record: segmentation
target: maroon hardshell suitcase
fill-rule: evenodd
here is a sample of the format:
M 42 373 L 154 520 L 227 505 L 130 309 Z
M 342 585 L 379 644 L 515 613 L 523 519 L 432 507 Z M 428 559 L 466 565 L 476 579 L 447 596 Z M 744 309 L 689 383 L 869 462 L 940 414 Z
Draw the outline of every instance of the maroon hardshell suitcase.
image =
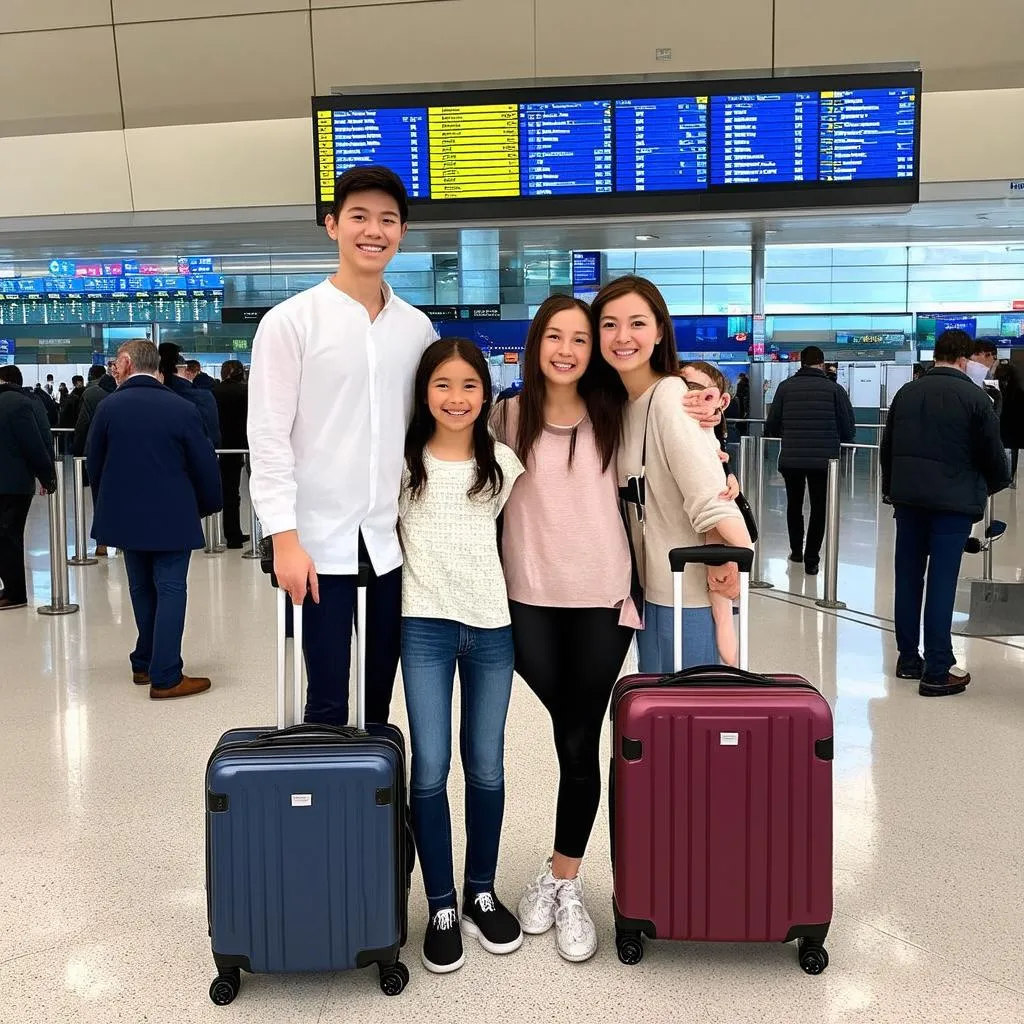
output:
M 799 940 L 799 964 L 808 974 L 820 974 L 829 962 L 823 945 L 832 918 L 832 777 L 833 731 L 831 708 L 817 689 L 802 677 L 747 673 L 750 550 L 708 545 L 671 551 L 675 585 L 675 665 L 682 665 L 682 571 L 687 563 L 719 565 L 732 560 L 740 565 L 739 669 L 717 666 L 695 668 L 665 676 L 633 675 L 620 679 L 612 695 L 613 744 L 610 795 L 616 941 L 620 961 L 630 965 L 641 961 L 644 937 L 695 941 L 784 942 Z

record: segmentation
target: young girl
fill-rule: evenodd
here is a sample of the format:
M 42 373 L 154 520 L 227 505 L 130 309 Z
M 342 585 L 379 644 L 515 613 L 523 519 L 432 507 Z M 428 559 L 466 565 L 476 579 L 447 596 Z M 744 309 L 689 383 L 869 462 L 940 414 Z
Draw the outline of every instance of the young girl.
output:
M 511 449 L 492 440 L 486 422 L 492 399 L 490 376 L 483 354 L 471 341 L 450 338 L 435 342 L 426 349 L 417 371 L 413 415 L 406 442 L 406 465 L 399 507 L 401 540 L 404 551 L 401 660 L 412 748 L 411 810 L 430 913 L 422 954 L 423 965 L 435 974 L 455 971 L 464 961 L 452 862 L 451 821 L 446 788 L 451 756 L 452 697 L 456 664 L 462 687 L 461 755 L 466 779 L 467 848 L 461 928 L 491 953 L 511 953 L 524 941 L 518 921 L 495 896 L 494 885 L 504 807 L 504 730 L 511 689 L 514 655 L 506 588 L 497 547 L 496 521 L 522 468 Z
M 717 457 L 722 458 L 725 433 L 724 424 L 724 413 L 730 403 L 731 398 L 726 379 L 718 368 L 704 361 L 691 361 L 681 365 L 681 375 L 690 391 L 699 391 L 706 397 L 708 407 L 714 408 L 718 423 L 713 426 L 704 427 L 702 431 Z M 733 618 L 733 603 L 726 595 L 719 592 L 710 592 L 709 597 L 715 629 L 717 650 L 722 661 L 726 664 L 735 666 L 738 662 L 737 640 Z M 726 490 L 719 495 L 728 500 L 734 500 L 739 493 L 739 486 L 735 476 L 726 469 L 727 481 Z
M 519 394 L 498 405 L 492 418 L 497 438 L 514 447 L 527 472 L 511 496 L 504 515 L 503 550 L 515 646 L 516 668 L 550 714 L 559 766 L 559 779 L 553 852 L 519 902 L 519 919 L 526 933 L 541 934 L 556 926 L 556 950 L 568 961 L 584 961 L 596 953 L 598 933 L 584 905 L 580 868 L 601 799 L 600 738 L 609 699 L 639 619 L 630 596 L 632 563 L 618 504 L 614 457 L 620 430 L 620 409 L 598 385 L 597 375 L 609 369 L 594 358 L 589 306 L 568 296 L 553 296 L 542 304 L 530 327 L 524 351 L 523 384 Z
M 628 275 L 605 286 L 594 299 L 593 316 L 600 340 L 599 356 L 618 374 L 613 393 L 625 408 L 623 439 L 617 454 L 618 482 L 636 496 L 631 515 L 631 529 L 645 593 L 645 628 L 637 635 L 640 672 L 663 673 L 673 670 L 673 586 L 668 554 L 672 548 L 709 542 L 749 547 L 751 542 L 741 515 L 734 503 L 722 497 L 722 466 L 696 423 L 681 407 L 686 385 L 679 377 L 679 364 L 672 324 L 663 296 L 649 280 Z M 706 568 L 691 567 L 684 573 L 684 666 L 717 662 L 708 590 L 733 598 L 739 593 L 735 565 Z

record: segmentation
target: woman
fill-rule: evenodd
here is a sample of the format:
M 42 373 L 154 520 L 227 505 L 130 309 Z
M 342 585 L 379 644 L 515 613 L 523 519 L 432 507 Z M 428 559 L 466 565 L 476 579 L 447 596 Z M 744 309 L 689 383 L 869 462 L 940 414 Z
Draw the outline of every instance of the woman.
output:
M 628 543 L 618 507 L 614 457 L 620 430 L 620 405 L 609 396 L 615 382 L 606 366 L 593 358 L 593 340 L 589 306 L 568 296 L 552 296 L 542 304 L 530 327 L 525 347 L 522 390 L 498 406 L 491 421 L 498 439 L 512 447 L 526 470 L 505 508 L 502 544 L 517 670 L 544 705 L 551 718 L 560 772 L 553 851 L 519 902 L 519 918 L 525 932 L 538 935 L 556 927 L 556 948 L 562 957 L 575 963 L 593 957 L 598 945 L 597 932 L 584 904 L 580 869 L 601 798 L 600 737 L 608 702 L 639 619 L 630 596 L 632 572 Z
M 1003 363 L 995 370 L 995 378 L 999 384 L 1002 398 L 1000 416 L 1002 444 L 1011 451 L 1011 486 L 1015 489 L 1019 455 L 1019 451 L 1024 445 L 1024 389 L 1019 368 L 1014 363 Z
M 630 496 L 630 526 L 645 594 L 644 630 L 637 634 L 640 672 L 663 673 L 673 671 L 673 586 L 668 554 L 672 548 L 708 542 L 750 547 L 750 538 L 737 506 L 722 494 L 722 466 L 696 424 L 681 407 L 687 386 L 679 376 L 679 363 L 672 324 L 663 296 L 649 280 L 628 275 L 605 286 L 593 301 L 593 321 L 599 340 L 599 358 L 617 373 L 608 395 L 624 409 L 623 439 L 616 455 L 619 483 Z M 684 574 L 684 666 L 718 662 L 708 588 L 734 598 L 739 591 L 735 564 L 700 571 L 692 567 Z

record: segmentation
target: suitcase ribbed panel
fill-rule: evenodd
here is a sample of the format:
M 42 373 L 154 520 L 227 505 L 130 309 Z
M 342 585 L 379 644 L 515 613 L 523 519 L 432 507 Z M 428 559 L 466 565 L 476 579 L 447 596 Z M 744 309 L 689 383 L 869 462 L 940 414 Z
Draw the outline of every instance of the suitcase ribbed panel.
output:
M 225 752 L 214 759 L 209 771 L 208 790 L 228 796 L 228 810 L 208 813 L 212 945 L 218 955 L 248 956 L 253 972 L 320 971 L 355 968 L 359 953 L 398 945 L 401 929 L 396 857 L 402 837 L 397 827 L 395 802 L 377 805 L 376 790 L 391 788 L 396 778 L 398 754 L 339 747 Z
M 815 741 L 831 736 L 831 714 L 823 697 L 809 690 L 651 687 L 625 693 L 615 712 L 615 895 L 619 915 L 631 921 L 650 921 L 661 938 L 731 941 L 775 941 L 784 939 L 792 926 L 828 923 L 832 912 L 832 835 L 831 762 L 815 757 Z M 621 739 L 640 741 L 643 755 L 636 761 L 624 759 Z

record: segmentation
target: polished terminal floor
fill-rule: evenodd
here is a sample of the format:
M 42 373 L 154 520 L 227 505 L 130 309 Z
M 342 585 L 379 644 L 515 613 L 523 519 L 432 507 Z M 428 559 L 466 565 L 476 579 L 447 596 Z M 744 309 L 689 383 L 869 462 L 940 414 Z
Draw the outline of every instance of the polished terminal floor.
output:
M 210 694 L 156 705 L 131 681 L 127 655 L 135 637 L 122 559 L 71 570 L 72 596 L 83 608 L 75 615 L 50 620 L 29 609 L 0 616 L 0 757 L 3 763 L 0 845 L 4 897 L 0 955 L 0 1020 L 11 1024 L 213 1022 L 474 1021 L 668 1021 L 682 1018 L 710 1022 L 1007 1022 L 1024 1020 L 1024 651 L 1006 643 L 957 639 L 958 654 L 976 678 L 966 695 L 940 700 L 919 699 L 914 684 L 893 679 L 894 645 L 885 621 L 891 602 L 891 526 L 886 509 L 878 519 L 864 466 L 845 486 L 840 595 L 863 614 L 828 615 L 782 591 L 810 594 L 823 585 L 787 568 L 778 479 L 768 473 L 765 571 L 778 586 L 753 598 L 753 667 L 801 672 L 819 684 L 835 708 L 835 918 L 828 944 L 832 966 L 813 978 L 798 970 L 794 947 L 649 944 L 643 964 L 631 969 L 618 963 L 613 944 L 606 813 L 602 810 L 585 870 L 588 904 L 600 929 L 601 948 L 592 962 L 573 966 L 558 959 L 552 934 L 527 940 L 521 952 L 500 960 L 469 944 L 466 967 L 450 977 L 429 976 L 418 963 L 426 908 L 418 871 L 411 894 L 410 987 L 393 1001 L 380 994 L 375 971 L 325 976 L 244 977 L 240 997 L 228 1008 L 213 1007 L 206 993 L 214 972 L 207 937 L 204 884 L 203 770 L 213 743 L 224 728 L 273 720 L 274 597 L 256 563 L 232 553 L 194 556 L 185 652 L 187 669 L 215 679 Z M 524 685 L 515 688 L 507 735 L 507 812 L 498 890 L 512 905 L 548 850 L 556 775 L 546 716 Z M 45 503 L 37 500 L 30 526 L 33 603 L 48 601 Z M 1001 498 L 1015 533 L 1002 542 L 996 573 L 1012 579 L 1020 549 L 1015 498 Z M 454 770 L 452 807 L 460 807 L 461 775 Z M 395 716 L 406 720 L 400 694 Z

